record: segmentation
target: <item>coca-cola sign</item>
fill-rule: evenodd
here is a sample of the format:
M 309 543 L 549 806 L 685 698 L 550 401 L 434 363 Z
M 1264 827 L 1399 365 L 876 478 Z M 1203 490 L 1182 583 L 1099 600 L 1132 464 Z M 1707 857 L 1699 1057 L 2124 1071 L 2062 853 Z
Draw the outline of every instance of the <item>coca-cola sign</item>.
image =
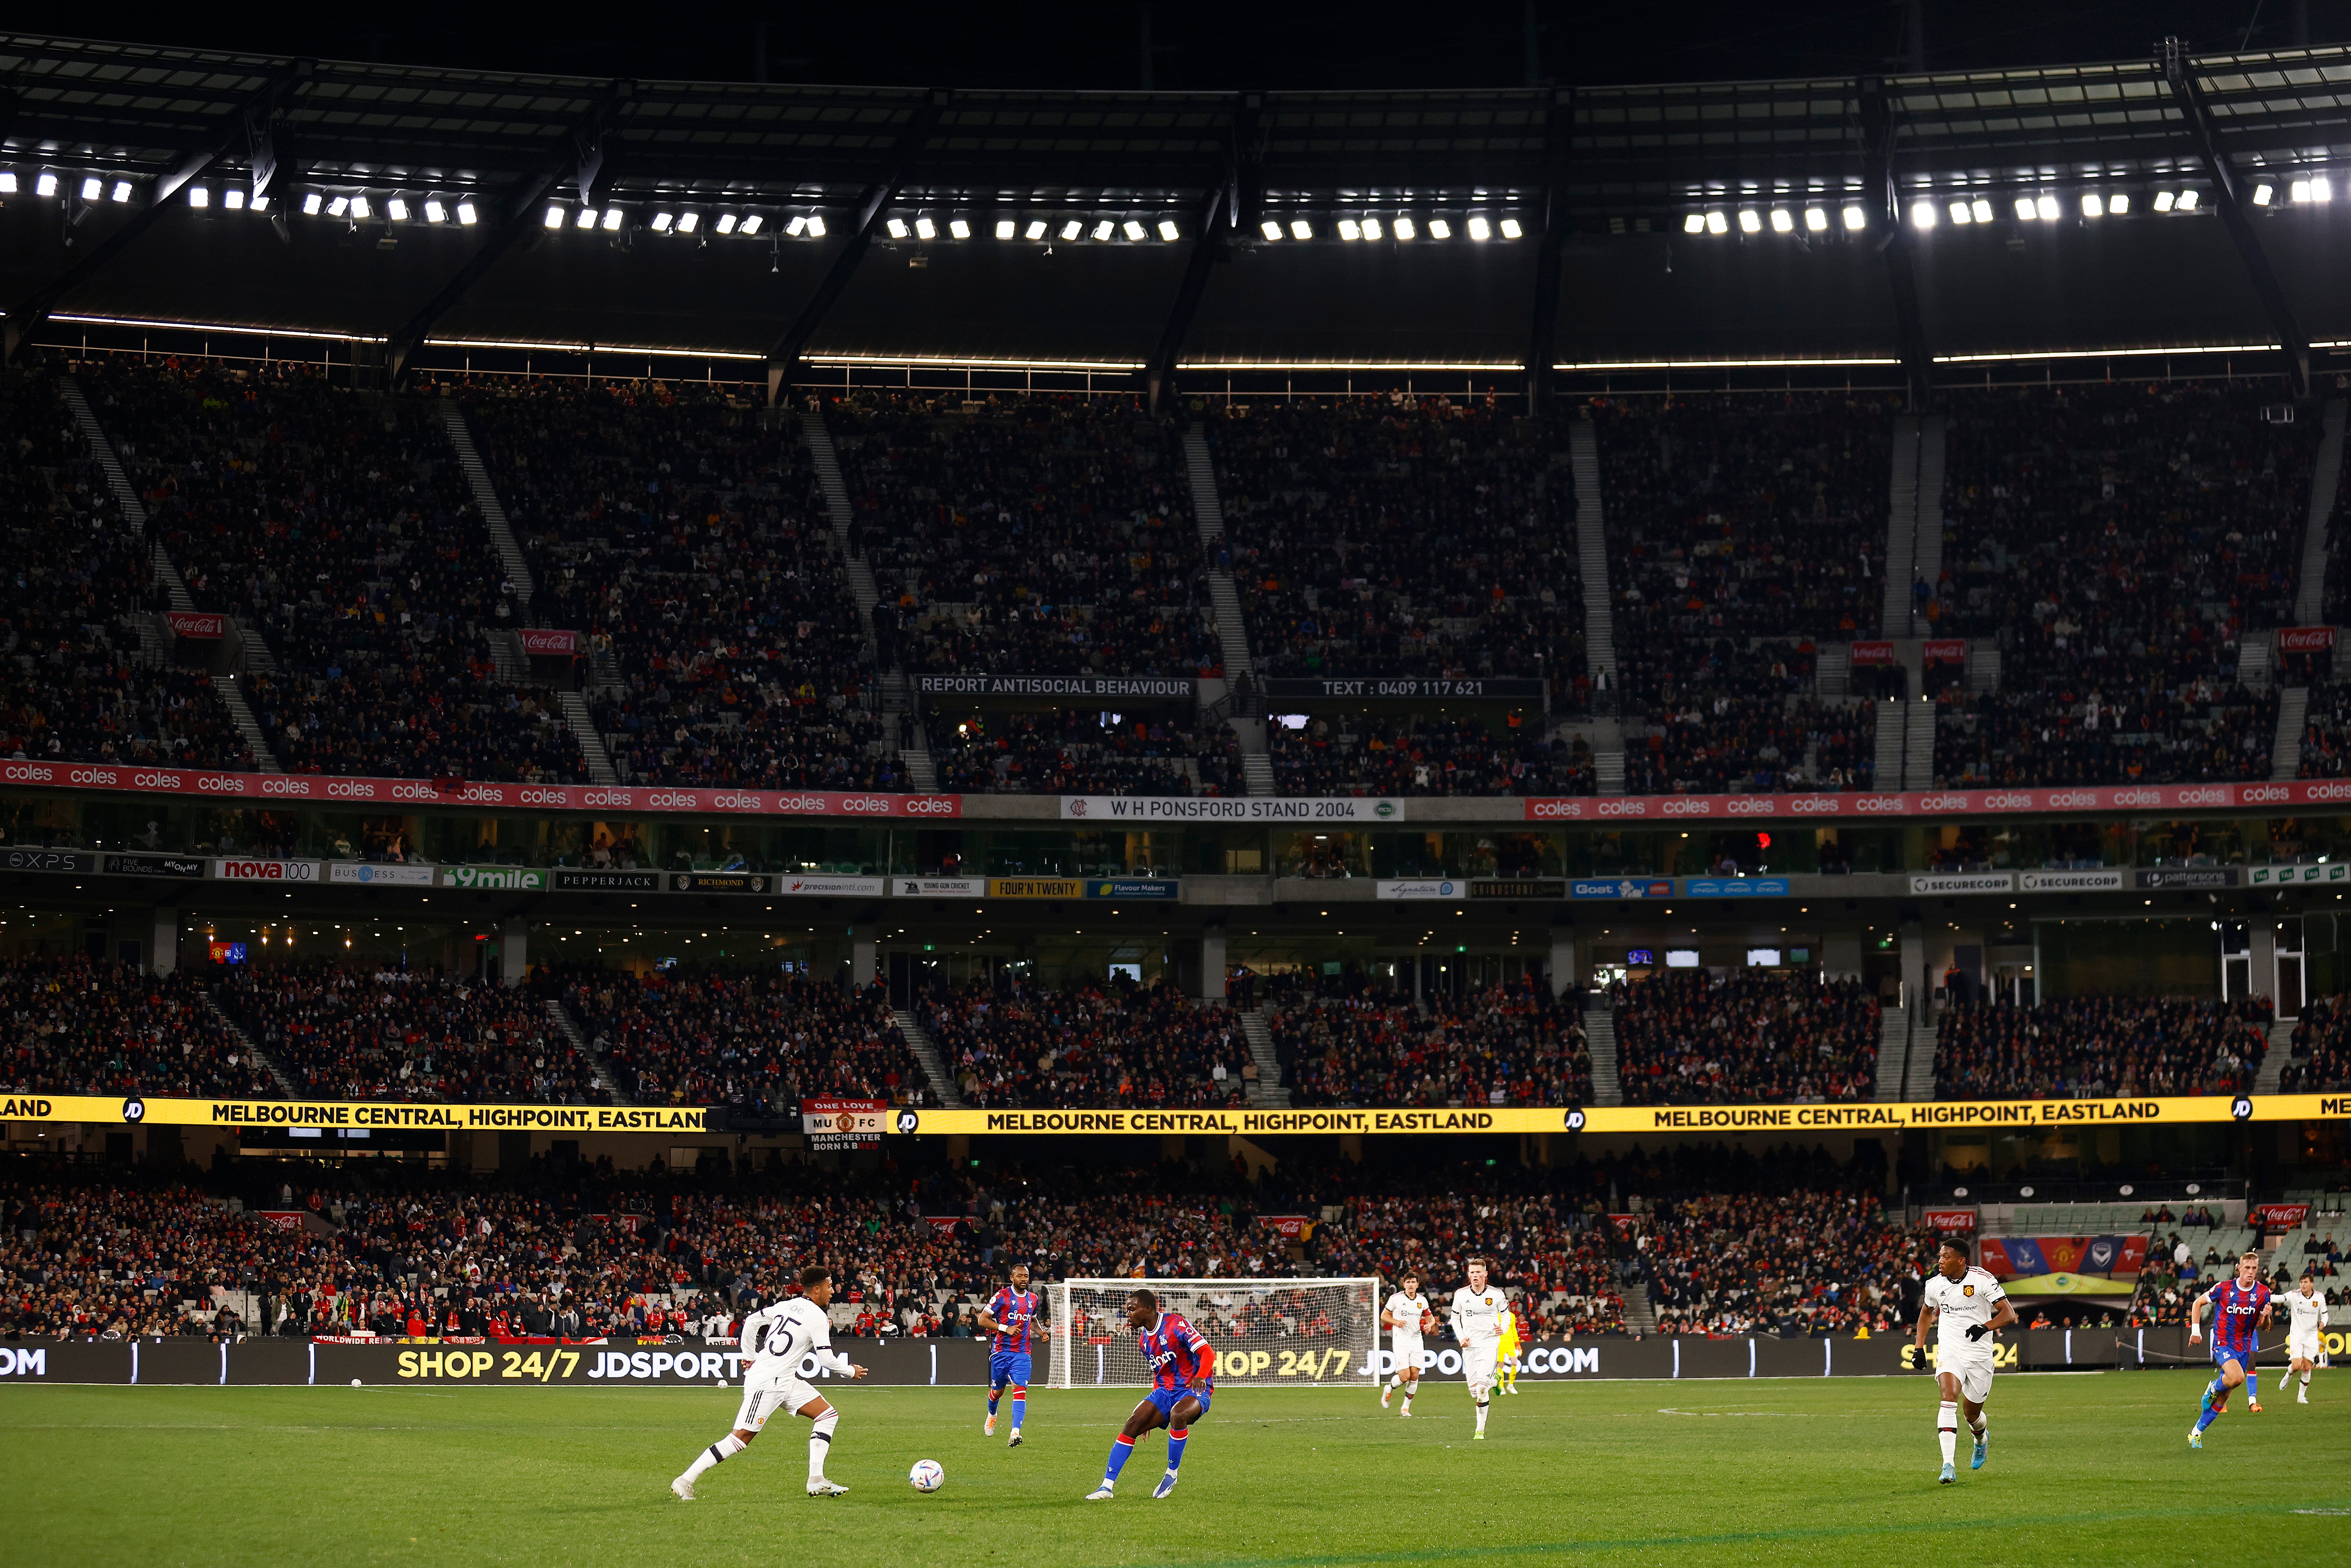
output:
M 218 613 L 168 612 L 164 617 L 167 624 L 175 636 L 201 640 L 218 640 L 225 636 L 226 617 Z
M 1972 1208 L 1929 1208 L 1922 1211 L 1922 1224 L 1939 1234 L 1947 1235 L 1975 1231 L 1978 1224 L 1978 1211 Z
M 557 629 L 525 628 L 518 631 L 517 635 L 526 653 L 533 656 L 572 656 L 578 652 L 579 634 L 576 631 Z
M 1967 655 L 1968 643 L 1966 639 L 1936 639 L 1924 642 L 1922 645 L 1922 656 L 1924 664 L 1964 664 Z
M 2335 629 L 2332 625 L 2280 629 L 2276 633 L 2276 648 L 2280 654 L 2325 652 L 2334 648 L 2335 636 Z
M 1854 667 L 1889 666 L 1896 663 L 1896 649 L 1893 641 L 1856 641 L 1850 644 L 1851 664 Z

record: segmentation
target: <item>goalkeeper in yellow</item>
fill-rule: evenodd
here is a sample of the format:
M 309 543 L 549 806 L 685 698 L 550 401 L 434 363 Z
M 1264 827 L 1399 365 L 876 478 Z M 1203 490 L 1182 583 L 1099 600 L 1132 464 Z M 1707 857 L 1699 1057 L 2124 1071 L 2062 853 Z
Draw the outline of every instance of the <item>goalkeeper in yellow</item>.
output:
M 1523 1319 L 1515 1302 L 1505 1307 L 1500 1316 L 1500 1336 L 1497 1349 L 1499 1374 L 1499 1393 L 1514 1396 L 1518 1392 L 1515 1380 L 1520 1366 Z

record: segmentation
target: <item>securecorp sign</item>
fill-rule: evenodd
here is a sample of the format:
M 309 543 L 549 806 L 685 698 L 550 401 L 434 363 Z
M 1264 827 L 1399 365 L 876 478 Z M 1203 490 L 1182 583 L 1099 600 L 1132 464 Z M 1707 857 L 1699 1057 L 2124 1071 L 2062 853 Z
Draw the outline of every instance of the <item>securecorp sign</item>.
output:
M 241 1128 L 297 1127 L 417 1130 L 421 1131 L 697 1132 L 705 1130 L 705 1112 L 700 1107 L 650 1107 L 204 1100 L 144 1097 L 18 1095 L 0 1098 L 0 1120 L 88 1123 L 119 1125 L 207 1125 Z

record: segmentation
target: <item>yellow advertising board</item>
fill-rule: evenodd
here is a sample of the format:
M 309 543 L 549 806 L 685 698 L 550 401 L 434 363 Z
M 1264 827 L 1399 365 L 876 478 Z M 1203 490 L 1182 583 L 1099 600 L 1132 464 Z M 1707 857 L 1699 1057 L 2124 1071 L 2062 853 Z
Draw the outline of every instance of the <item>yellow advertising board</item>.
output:
M 988 882 L 987 896 L 992 899 L 1026 899 L 1076 900 L 1084 898 L 1086 885 L 1084 880 L 1065 878 L 991 878 Z
M 706 1112 L 701 1107 L 653 1107 L 202 1100 L 136 1096 L 15 1095 L 0 1098 L 0 1120 L 248 1128 L 301 1127 L 438 1131 L 698 1132 L 705 1130 Z

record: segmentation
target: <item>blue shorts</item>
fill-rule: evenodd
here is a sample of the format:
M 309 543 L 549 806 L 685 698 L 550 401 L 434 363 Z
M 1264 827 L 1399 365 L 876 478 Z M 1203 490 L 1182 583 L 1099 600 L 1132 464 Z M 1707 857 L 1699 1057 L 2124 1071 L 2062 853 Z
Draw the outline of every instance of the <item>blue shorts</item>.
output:
M 2211 1360 L 2216 1366 L 2222 1366 L 2230 1363 L 2235 1363 L 2250 1375 L 2254 1368 L 2254 1354 L 2253 1351 L 2225 1348 L 2215 1344 L 2211 1352 Z
M 991 1354 L 989 1363 L 990 1389 L 1000 1389 L 1009 1384 L 1026 1386 L 1031 1380 L 1032 1361 L 1030 1354 L 1026 1352 L 997 1352 Z
M 1188 1396 L 1198 1400 L 1201 1416 L 1207 1415 L 1212 1398 L 1213 1387 L 1198 1390 L 1180 1386 L 1176 1388 L 1154 1388 L 1147 1394 L 1145 1402 L 1159 1409 L 1172 1424 L 1174 1407 Z

